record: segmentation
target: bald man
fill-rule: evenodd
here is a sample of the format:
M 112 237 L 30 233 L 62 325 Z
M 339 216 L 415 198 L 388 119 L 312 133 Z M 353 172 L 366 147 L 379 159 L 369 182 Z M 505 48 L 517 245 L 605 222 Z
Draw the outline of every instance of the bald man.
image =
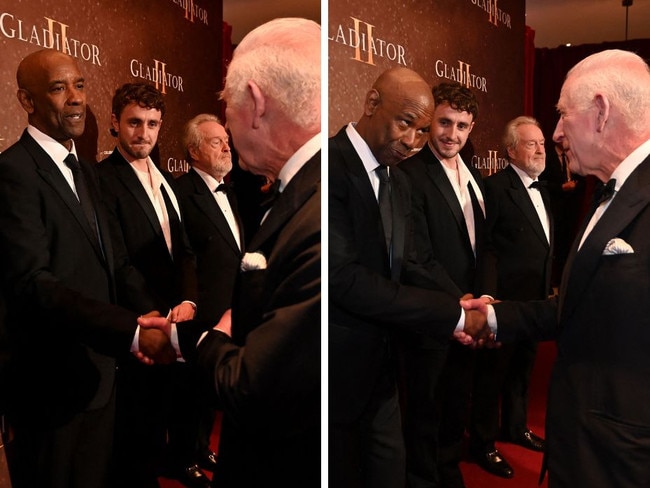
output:
M 367 93 L 360 119 L 341 129 L 329 142 L 329 356 L 330 484 L 339 487 L 366 486 L 391 488 L 405 486 L 405 458 L 392 350 L 389 336 L 393 331 L 406 330 L 424 332 L 445 341 L 453 336 L 463 339 L 463 330 L 471 334 L 484 333 L 484 323 L 473 314 L 465 314 L 455 297 L 449 294 L 400 284 L 400 276 L 405 272 L 420 277 L 419 286 L 434 288 L 436 283 L 423 268 L 406 265 L 410 254 L 410 191 L 406 177 L 397 167 L 398 163 L 419 151 L 426 141 L 434 110 L 434 104 L 430 87 L 418 74 L 408 68 L 392 68 L 381 74 Z M 384 200 L 381 179 L 387 177 L 390 188 L 390 209 L 383 214 Z
M 7 309 L 7 326 L 11 341 L 11 361 L 8 367 L 8 390 L 6 394 L 9 420 L 15 434 L 11 469 L 13 486 L 17 488 L 105 488 L 113 434 L 115 357 L 139 349 L 149 357 L 166 362 L 174 360 L 176 355 L 166 335 L 159 329 L 138 329 L 138 314 L 153 309 L 153 301 L 141 291 L 145 288 L 139 274 L 124 265 L 123 252 L 111 244 L 106 214 L 100 202 L 92 165 L 77 161 L 74 140 L 84 132 L 86 101 L 85 82 L 75 60 L 69 56 L 53 50 L 40 50 L 29 55 L 20 63 L 17 73 L 19 103 L 28 115 L 28 126 L 19 140 L 0 155 L 0 262 L 3 296 Z M 143 308 L 132 312 L 114 305 L 118 287 L 126 286 L 124 295 L 140 300 Z

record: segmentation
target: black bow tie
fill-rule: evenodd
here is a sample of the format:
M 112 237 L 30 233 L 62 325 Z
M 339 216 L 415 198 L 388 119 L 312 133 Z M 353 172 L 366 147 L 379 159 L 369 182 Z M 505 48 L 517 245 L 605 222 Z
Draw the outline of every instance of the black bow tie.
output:
M 536 180 L 531 183 L 528 188 L 533 189 L 540 189 L 547 186 L 547 182 L 546 181 L 542 181 Z
M 228 185 L 224 183 L 222 183 L 218 185 L 218 187 L 213 191 L 218 192 L 222 192 L 226 194 L 227 194 L 230 189 Z
M 616 179 L 612 178 L 604 185 L 599 188 L 597 188 L 594 194 L 594 199 L 597 206 L 604 202 L 610 199 L 614 195 L 615 191 Z

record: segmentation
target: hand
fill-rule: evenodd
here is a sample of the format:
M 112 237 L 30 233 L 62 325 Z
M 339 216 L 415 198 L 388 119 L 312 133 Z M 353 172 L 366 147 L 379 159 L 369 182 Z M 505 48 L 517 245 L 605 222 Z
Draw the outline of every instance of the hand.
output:
M 143 348 L 142 342 L 143 337 L 154 337 L 154 334 L 147 334 L 143 335 L 143 331 L 147 330 L 158 331 L 165 335 L 168 339 L 171 335 L 171 323 L 169 319 L 171 312 L 171 310 L 167 317 L 162 317 L 157 311 L 153 311 L 138 318 L 137 321 L 140 326 L 140 334 L 139 336 L 140 350 L 134 353 L 134 354 L 138 360 L 145 364 L 150 365 L 155 363 L 168 364 L 169 362 L 166 357 L 159 357 L 157 358 L 146 352 L 147 345 Z M 174 361 L 176 358 L 176 354 L 174 350 Z M 170 342 L 170 346 L 173 351 L 173 347 Z
M 196 311 L 192 304 L 188 302 L 183 302 L 178 305 L 172 309 L 170 319 L 171 317 L 171 322 L 176 323 L 191 320 L 193 319 Z
M 153 315 L 140 316 L 137 320 L 137 323 L 140 325 L 141 329 L 144 328 L 148 329 L 153 328 L 158 329 L 165 333 L 169 338 L 171 335 L 171 327 L 172 321 L 170 320 L 171 312 L 167 317 L 163 317 L 159 314 L 155 316 Z
M 213 329 L 224 333 L 230 337 L 232 337 L 232 335 L 231 308 L 225 311 L 220 320 L 213 328 Z
M 148 313 L 141 316 L 144 317 L 160 317 L 162 316 L 160 312 L 156 310 L 153 310 Z
M 488 297 L 483 297 L 475 299 L 466 299 L 467 295 L 462 298 L 460 304 L 465 310 L 465 322 L 463 331 L 454 334 L 454 338 L 465 345 L 470 345 L 473 347 L 482 347 L 488 343 L 494 342 L 494 337 L 487 323 L 487 305 L 489 301 Z
M 145 364 L 149 365 L 154 364 L 170 364 L 176 361 L 177 355 L 170 341 L 169 336 L 164 333 L 161 329 L 153 327 L 148 328 L 141 325 L 139 335 L 139 346 L 140 350 L 135 354 L 138 359 Z

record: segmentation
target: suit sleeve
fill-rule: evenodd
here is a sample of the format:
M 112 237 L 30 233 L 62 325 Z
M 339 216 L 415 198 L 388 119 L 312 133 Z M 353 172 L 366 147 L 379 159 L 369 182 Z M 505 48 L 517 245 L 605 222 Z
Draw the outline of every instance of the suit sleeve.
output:
M 112 355 L 128 352 L 137 324 L 137 314 L 100 300 L 90 298 L 79 289 L 68 286 L 51 269 L 55 259 L 59 268 L 65 268 L 65 260 L 83 259 L 74 255 L 74 249 L 59 248 L 63 240 L 59 234 L 55 242 L 49 237 L 53 233 L 65 234 L 74 224 L 72 215 L 64 211 L 61 201 L 50 200 L 51 196 L 43 196 L 47 190 L 53 197 L 53 191 L 40 188 L 37 175 L 30 162 L 21 161 L 20 156 L 10 161 L 6 159 L 0 163 L 0 232 L 0 245 L 2 249 L 3 279 L 14 309 L 23 309 L 35 328 L 62 327 L 60 334 L 70 334 L 100 352 Z M 69 274 L 74 273 L 75 265 L 69 264 Z M 46 212 L 47 206 L 52 204 L 51 213 Z M 78 238 L 80 234 L 70 234 L 72 239 Z M 54 224 L 47 219 L 61 219 Z
M 330 166 L 329 201 L 329 292 L 331 301 L 347 313 L 360 319 L 393 326 L 404 327 L 417 332 L 424 332 L 446 339 L 450 338 L 460 317 L 460 308 L 457 299 L 446 293 L 404 285 L 383 276 L 369 267 L 364 265 L 361 256 L 363 245 L 356 241 L 355 226 L 363 226 L 363 215 L 359 216 L 358 212 L 364 210 L 352 208 L 360 202 L 350 200 L 350 191 L 342 169 Z
M 506 301 L 493 304 L 497 321 L 497 341 L 507 343 L 525 339 L 537 342 L 557 339 L 559 333 L 557 317 L 557 296 L 543 300 L 522 302 Z
M 312 212 L 296 217 L 306 225 L 298 225 L 294 231 L 281 236 L 282 241 L 275 245 L 268 262 L 266 290 L 268 294 L 264 304 L 261 323 L 246 336 L 243 346 L 239 347 L 228 337 L 217 331 L 210 331 L 198 347 L 199 370 L 208 375 L 205 382 L 213 388 L 213 400 L 218 399 L 218 404 L 241 429 L 268 429 L 269 423 L 285 422 L 291 426 L 318 425 L 320 404 L 321 266 L 320 217 L 320 191 L 312 200 Z M 303 408 L 309 404 L 314 408 Z
M 412 235 L 413 248 L 402 275 L 405 283 L 413 286 L 446 292 L 457 298 L 462 297 L 465 292 L 458 287 L 442 264 L 436 259 L 432 250 L 431 241 L 425 207 L 425 195 L 421 185 L 411 179 L 412 211 L 413 218 Z M 406 171 L 407 175 L 411 178 L 410 174 Z

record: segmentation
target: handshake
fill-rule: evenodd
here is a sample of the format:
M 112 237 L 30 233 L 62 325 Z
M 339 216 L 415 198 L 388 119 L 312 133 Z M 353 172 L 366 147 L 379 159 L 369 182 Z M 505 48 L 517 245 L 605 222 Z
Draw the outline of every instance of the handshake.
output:
M 172 328 L 171 313 L 166 317 L 162 317 L 158 311 L 153 311 L 145 315 L 139 317 L 137 321 L 140 327 L 138 339 L 138 350 L 132 352 L 141 362 L 148 365 L 157 364 L 170 364 L 176 361 L 178 355 L 172 344 L 171 339 Z
M 177 323 L 192 319 L 193 314 L 178 314 L 176 308 L 163 318 L 156 310 L 138 318 L 137 322 L 140 327 L 139 338 L 138 336 L 139 350 L 132 352 L 141 362 L 148 365 L 157 364 L 170 364 L 178 360 L 181 356 L 180 351 L 175 348 L 171 341 L 172 331 L 177 327 Z M 219 321 L 213 328 L 231 337 L 231 311 L 227 310 Z
M 453 338 L 462 344 L 474 348 L 479 347 L 486 347 L 491 348 L 501 346 L 496 341 L 495 335 L 487 323 L 488 305 L 498 302 L 487 297 L 474 298 L 470 293 L 461 297 L 460 304 L 465 311 L 465 319 L 463 331 L 458 330 L 454 332 Z

